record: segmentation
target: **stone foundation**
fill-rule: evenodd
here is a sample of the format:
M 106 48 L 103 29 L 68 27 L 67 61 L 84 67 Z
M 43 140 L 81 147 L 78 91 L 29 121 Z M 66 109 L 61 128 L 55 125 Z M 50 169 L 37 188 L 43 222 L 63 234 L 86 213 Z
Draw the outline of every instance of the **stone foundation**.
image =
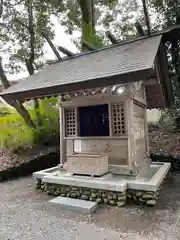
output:
M 49 195 L 65 197 L 93 201 L 98 203 L 99 204 L 105 204 L 120 207 L 124 206 L 126 202 L 126 192 L 119 192 L 102 190 L 96 189 L 92 189 L 83 187 L 79 187 L 63 185 L 54 184 L 44 183 L 39 179 L 37 179 L 36 182 L 36 189 L 40 189 Z
M 125 205 L 127 203 L 134 203 L 138 205 L 140 205 L 155 206 L 159 195 L 159 191 L 154 191 L 156 192 L 151 191 L 127 190 L 126 192 L 106 191 L 107 190 L 92 189 L 83 187 L 79 187 L 63 185 L 44 183 L 42 183 L 41 179 L 36 179 L 36 189 L 40 189 L 48 195 L 65 197 L 93 201 L 98 203 L 99 204 L 103 204 L 121 207 Z
M 151 206 L 155 206 L 159 195 L 159 191 L 145 191 L 133 190 L 129 189 L 131 190 L 127 190 L 127 202 L 132 202 L 138 205 L 144 205 Z
M 57 196 L 74 198 L 87 200 L 92 201 L 99 203 L 112 205 L 117 206 L 123 206 L 127 203 L 134 203 L 140 205 L 151 206 L 155 205 L 159 196 L 159 190 L 162 189 L 163 180 L 168 177 L 168 172 L 170 168 L 170 163 L 152 163 L 149 168 L 147 175 L 146 181 L 135 179 L 122 178 L 121 176 L 110 174 L 105 174 L 107 175 L 99 178 L 95 177 L 91 179 L 90 177 L 76 176 L 67 173 L 67 171 L 59 171 L 59 167 L 44 170 L 34 173 L 33 175 L 36 180 L 36 185 L 37 189 L 41 189 L 43 191 L 47 194 Z

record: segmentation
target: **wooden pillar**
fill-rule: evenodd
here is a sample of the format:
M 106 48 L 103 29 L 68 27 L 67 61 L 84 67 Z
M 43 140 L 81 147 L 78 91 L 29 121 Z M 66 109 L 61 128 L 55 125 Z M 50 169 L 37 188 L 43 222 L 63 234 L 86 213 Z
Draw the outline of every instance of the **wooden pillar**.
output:
M 147 110 L 148 109 L 144 108 L 144 123 L 145 127 L 144 125 L 145 135 L 145 143 L 146 149 L 147 157 L 149 157 L 149 144 L 148 129 L 147 114 Z
M 134 125 L 133 120 L 134 106 L 133 99 L 127 99 L 125 103 L 125 120 L 127 125 L 126 126 L 127 131 L 128 135 L 128 164 L 131 171 L 133 171 L 134 174 L 136 170 L 136 149 L 134 135 Z
M 111 103 L 108 103 L 108 111 L 109 125 L 109 136 L 113 136 L 112 129 L 112 110 Z
M 61 105 L 60 103 L 59 113 L 60 119 L 60 166 L 62 167 L 64 163 L 66 160 L 66 143 L 64 138 L 65 136 L 65 128 L 64 113 L 64 109 Z
M 146 150 L 147 156 L 148 158 L 150 153 L 149 150 L 149 139 L 148 128 L 147 113 L 147 103 L 146 106 L 144 109 L 144 122 L 145 126 L 144 127 L 145 134 L 145 138 Z M 144 98 L 147 102 L 146 95 L 146 90 L 144 84 L 143 87 L 143 92 Z

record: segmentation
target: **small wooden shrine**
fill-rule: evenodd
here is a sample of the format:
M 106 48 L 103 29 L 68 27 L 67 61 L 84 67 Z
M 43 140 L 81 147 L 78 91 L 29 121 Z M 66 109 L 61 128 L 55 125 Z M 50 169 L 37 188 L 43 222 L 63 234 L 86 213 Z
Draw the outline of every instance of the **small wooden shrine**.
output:
M 58 95 L 60 96 L 60 136 L 61 134 L 60 144 L 61 166 L 65 167 L 69 173 L 96 176 L 100 176 L 108 172 L 115 174 L 119 174 L 135 176 L 140 176 L 148 167 L 150 162 L 149 158 L 148 135 L 146 111 L 147 108 L 161 108 L 166 107 L 172 103 L 172 97 L 171 86 L 168 74 L 168 67 L 165 47 L 165 43 L 176 34 L 176 28 L 153 34 L 149 37 L 145 36 L 129 41 L 117 43 L 99 50 L 95 50 L 87 53 L 75 55 L 61 60 L 47 66 L 42 70 L 23 81 L 16 84 L 0 94 L 6 101 L 19 100 L 24 101 L 36 98 L 48 97 Z
M 61 153 L 62 163 L 67 162 L 67 171 L 71 173 L 78 174 L 92 175 L 99 176 L 109 172 L 117 174 L 124 174 L 139 175 L 141 171 L 146 171 L 149 163 L 148 132 L 147 128 L 146 109 L 147 108 L 145 86 L 142 80 L 138 82 L 130 83 L 121 85 L 91 89 L 86 91 L 79 91 L 70 93 L 63 95 L 61 103 L 61 140 Z

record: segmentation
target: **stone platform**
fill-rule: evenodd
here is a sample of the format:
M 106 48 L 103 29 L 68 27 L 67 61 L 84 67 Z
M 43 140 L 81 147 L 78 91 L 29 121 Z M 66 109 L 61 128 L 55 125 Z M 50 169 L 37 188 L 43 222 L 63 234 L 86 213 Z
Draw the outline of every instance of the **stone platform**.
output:
M 85 200 L 94 201 L 98 203 L 102 203 L 119 206 L 123 206 L 126 202 L 131 201 L 142 204 L 146 204 L 149 206 L 155 205 L 159 194 L 159 188 L 170 168 L 170 163 L 152 163 L 149 168 L 147 173 L 142 177 L 138 179 L 127 179 L 120 175 L 107 174 L 101 177 L 95 177 L 75 176 L 64 171 L 60 171 L 57 167 L 53 169 L 46 170 L 34 173 L 34 176 L 36 180 L 37 187 L 43 191 L 47 194 L 57 196 L 75 198 Z

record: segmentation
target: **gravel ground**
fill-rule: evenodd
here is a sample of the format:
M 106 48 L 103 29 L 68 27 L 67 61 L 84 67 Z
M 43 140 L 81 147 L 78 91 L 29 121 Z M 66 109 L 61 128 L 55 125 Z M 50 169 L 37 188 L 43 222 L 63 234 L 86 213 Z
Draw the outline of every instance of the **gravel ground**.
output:
M 180 239 L 180 176 L 176 175 L 173 179 L 169 180 L 164 185 L 163 192 L 156 207 L 152 208 L 135 207 L 131 206 L 119 209 L 109 207 L 107 208 L 102 207 L 92 217 L 62 210 L 58 207 L 50 204 L 48 200 L 52 198 L 34 190 L 33 179 L 30 177 L 3 183 L 0 183 L 0 240 L 64 240 L 62 239 L 71 240 L 79 239 L 82 240 L 117 240 L 121 239 L 126 240 L 146 240 L 150 239 L 155 240 L 173 240 Z

